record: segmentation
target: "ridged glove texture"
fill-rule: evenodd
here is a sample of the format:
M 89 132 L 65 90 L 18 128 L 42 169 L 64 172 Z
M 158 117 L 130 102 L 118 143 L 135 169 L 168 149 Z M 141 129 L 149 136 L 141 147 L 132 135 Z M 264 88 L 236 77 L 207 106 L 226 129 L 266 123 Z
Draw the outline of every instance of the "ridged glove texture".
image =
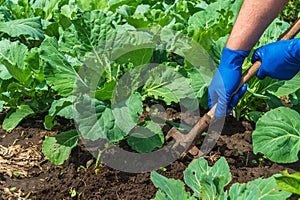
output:
M 257 49 L 254 53 L 252 58 L 252 62 L 259 60 L 263 61 L 257 74 L 258 79 L 263 79 L 267 76 L 278 79 L 283 80 L 288 80 L 295 76 L 299 72 L 300 68 L 300 38 L 295 39 L 275 42 L 268 44 Z
M 220 118 L 227 114 L 229 114 L 234 106 L 236 106 L 239 100 L 244 94 L 246 92 L 247 86 L 245 83 L 236 95 L 232 96 L 232 95 L 239 85 L 242 74 L 242 65 L 245 58 L 249 55 L 249 51 L 236 50 L 232 50 L 228 48 L 223 48 L 220 64 L 216 73 L 213 78 L 209 87 L 208 94 L 208 105 L 210 109 L 217 103 L 215 114 L 215 118 Z

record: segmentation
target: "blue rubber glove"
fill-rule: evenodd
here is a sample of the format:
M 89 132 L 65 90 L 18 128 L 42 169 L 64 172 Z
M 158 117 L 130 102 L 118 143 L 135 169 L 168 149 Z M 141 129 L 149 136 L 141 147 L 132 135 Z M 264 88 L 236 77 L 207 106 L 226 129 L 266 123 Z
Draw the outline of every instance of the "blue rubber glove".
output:
M 300 68 L 300 38 L 295 39 L 283 41 L 274 42 L 261 47 L 257 49 L 254 53 L 252 58 L 252 62 L 259 60 L 263 61 L 258 71 L 257 76 L 259 79 L 263 79 L 267 76 L 278 79 L 283 80 L 288 80 L 295 76 L 299 72 Z
M 217 71 L 213 78 L 211 83 L 209 87 L 208 95 L 209 99 L 208 100 L 208 105 L 210 109 L 217 103 L 215 114 L 215 118 L 222 118 L 225 114 L 229 114 L 234 106 L 236 106 L 239 100 L 244 94 L 246 92 L 247 86 L 245 83 L 236 95 L 232 96 L 232 93 L 236 90 L 239 85 L 242 74 L 242 65 L 245 58 L 249 55 L 249 51 L 236 50 L 232 50 L 228 48 L 224 48 L 222 54 L 221 61 Z

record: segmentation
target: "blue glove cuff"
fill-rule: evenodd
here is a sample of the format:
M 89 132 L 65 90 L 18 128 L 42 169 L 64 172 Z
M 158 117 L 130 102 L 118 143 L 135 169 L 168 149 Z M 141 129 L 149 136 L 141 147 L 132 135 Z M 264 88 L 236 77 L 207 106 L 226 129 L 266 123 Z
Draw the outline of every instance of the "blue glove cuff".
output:
M 250 51 L 238 50 L 233 50 L 226 47 L 224 49 L 223 47 L 221 62 L 220 61 L 220 66 L 231 66 L 237 68 L 241 68 L 245 58 L 249 55 Z
M 295 63 L 299 63 L 300 65 L 300 38 L 295 38 L 297 39 L 292 39 L 290 45 L 288 47 L 288 51 L 293 59 L 295 59 Z

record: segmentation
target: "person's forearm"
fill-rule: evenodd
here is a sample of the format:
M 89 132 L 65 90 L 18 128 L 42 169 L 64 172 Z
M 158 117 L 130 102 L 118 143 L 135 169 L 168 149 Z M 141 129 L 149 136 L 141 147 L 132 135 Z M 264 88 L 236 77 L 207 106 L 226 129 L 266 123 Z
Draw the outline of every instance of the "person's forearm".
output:
M 289 0 L 245 0 L 235 23 L 229 38 L 227 42 L 226 47 L 234 50 L 251 50 L 267 27 L 276 17 L 281 11 L 285 5 Z

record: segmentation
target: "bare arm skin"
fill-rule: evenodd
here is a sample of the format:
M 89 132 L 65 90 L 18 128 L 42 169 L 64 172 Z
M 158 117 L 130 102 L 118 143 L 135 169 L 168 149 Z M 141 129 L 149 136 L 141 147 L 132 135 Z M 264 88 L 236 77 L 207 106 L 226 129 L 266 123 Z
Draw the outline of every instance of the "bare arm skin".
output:
M 251 50 L 270 23 L 273 21 L 282 10 L 288 1 L 289 0 L 245 0 L 240 11 L 231 33 L 226 45 L 226 47 L 235 50 Z

